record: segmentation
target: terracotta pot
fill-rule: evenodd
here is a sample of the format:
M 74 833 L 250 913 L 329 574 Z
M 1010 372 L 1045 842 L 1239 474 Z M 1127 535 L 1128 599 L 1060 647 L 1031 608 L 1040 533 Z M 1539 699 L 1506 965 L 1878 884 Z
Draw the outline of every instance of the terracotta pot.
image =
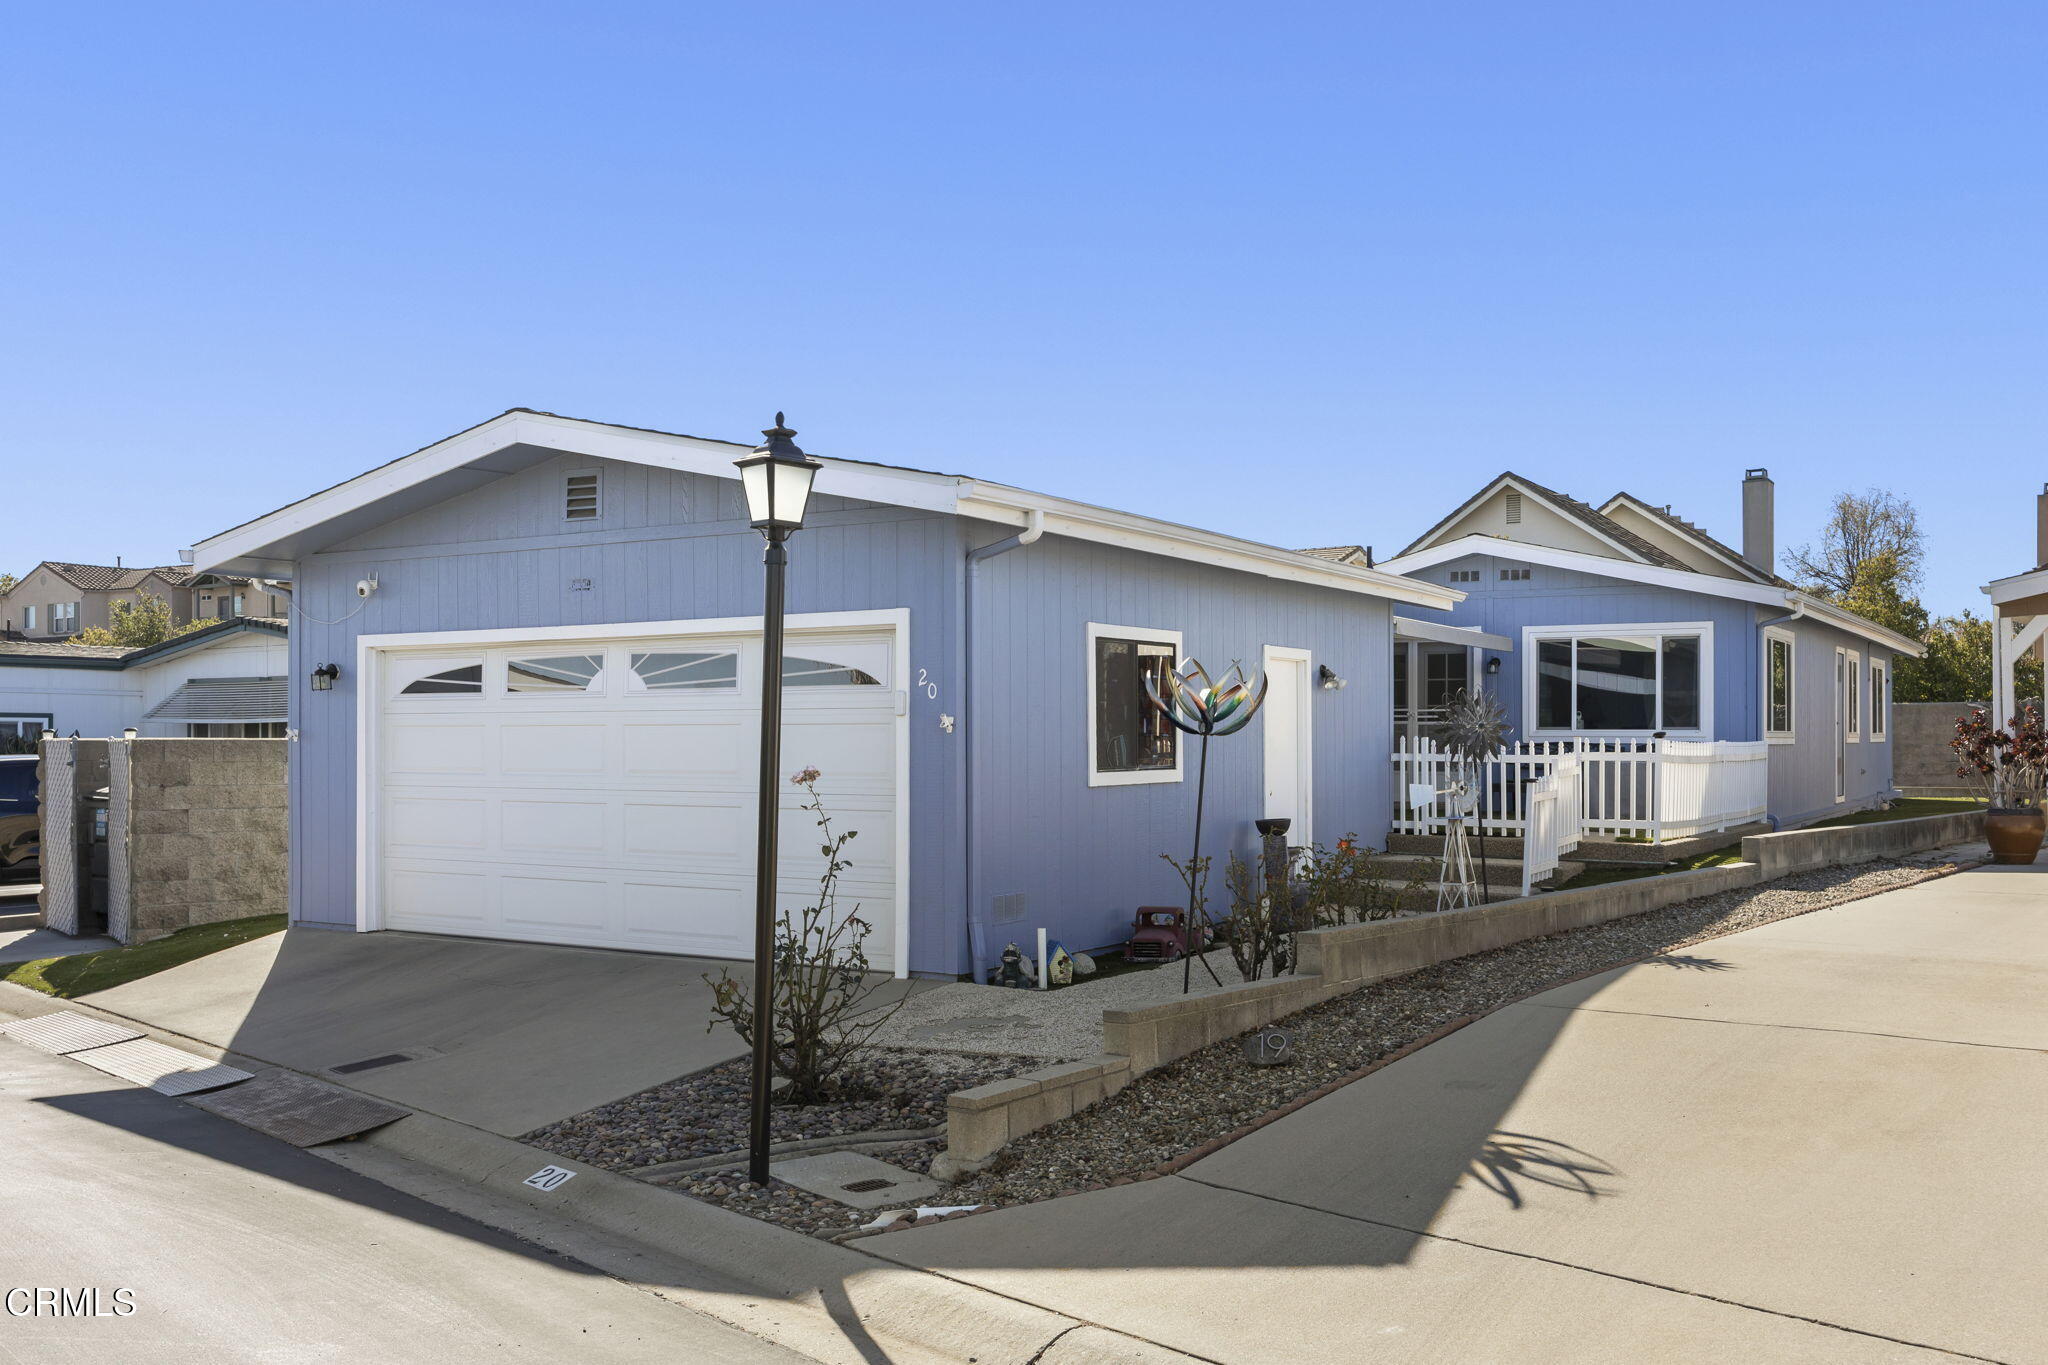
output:
M 2025 865 L 2033 863 L 2048 831 L 2048 819 L 2040 809 L 2024 810 L 1994 810 L 1987 812 L 1985 823 L 1986 837 L 1993 854 L 1993 862 L 2000 864 Z

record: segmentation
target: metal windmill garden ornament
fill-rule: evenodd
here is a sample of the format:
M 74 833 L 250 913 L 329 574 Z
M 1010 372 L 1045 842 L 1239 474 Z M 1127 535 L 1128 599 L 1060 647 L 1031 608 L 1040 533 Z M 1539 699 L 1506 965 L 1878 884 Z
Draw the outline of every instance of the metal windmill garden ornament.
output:
M 1461 692 L 1444 707 L 1442 720 L 1433 727 L 1433 739 L 1456 760 L 1455 777 L 1437 794 L 1444 802 L 1447 813 L 1445 839 L 1436 910 L 1454 909 L 1473 904 L 1476 896 L 1484 897 L 1484 804 L 1486 767 L 1504 751 L 1508 726 L 1505 710 L 1491 693 Z M 1468 824 L 1480 827 L 1481 868 L 1476 876 L 1468 834 Z
M 1183 956 L 1183 993 L 1191 988 L 1192 961 L 1206 945 L 1209 926 L 1205 903 L 1199 894 L 1201 831 L 1205 800 L 1209 739 L 1238 733 L 1254 718 L 1267 694 L 1267 678 L 1260 672 L 1253 681 L 1238 662 L 1213 682 L 1199 662 L 1191 657 L 1163 675 L 1147 675 L 1144 685 L 1148 700 L 1179 731 L 1200 738 L 1194 841 L 1188 872 L 1189 902 L 1187 941 Z M 1204 967 L 1219 986 L 1220 980 L 1204 958 Z

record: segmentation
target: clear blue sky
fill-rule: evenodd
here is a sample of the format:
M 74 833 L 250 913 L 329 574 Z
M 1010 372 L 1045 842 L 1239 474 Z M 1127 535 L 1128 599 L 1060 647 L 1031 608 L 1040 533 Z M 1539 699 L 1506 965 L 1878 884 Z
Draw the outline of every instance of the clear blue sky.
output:
M 1741 470 L 1764 464 L 1778 479 L 1781 544 L 1809 534 L 1835 490 L 1877 484 L 1916 502 L 1930 531 L 1929 606 L 1977 606 L 1979 582 L 2030 565 L 2048 414 L 2048 12 L 2033 4 L 1131 6 L 201 3 L 10 6 L 0 71 L 4 515 L 0 565 L 19 573 L 40 558 L 166 560 L 197 539 L 513 406 L 746 440 L 781 406 L 815 451 L 961 471 L 1285 544 L 1403 543 L 1503 467 L 1596 500 L 1623 486 L 1735 538 Z

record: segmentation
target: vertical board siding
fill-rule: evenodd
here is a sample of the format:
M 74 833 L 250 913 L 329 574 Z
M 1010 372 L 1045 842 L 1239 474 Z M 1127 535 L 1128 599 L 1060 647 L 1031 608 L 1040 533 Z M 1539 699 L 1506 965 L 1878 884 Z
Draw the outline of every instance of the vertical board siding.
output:
M 1708 738 L 1723 740 L 1759 739 L 1754 605 L 1725 598 L 1628 582 L 1624 579 L 1517 561 L 1510 556 L 1474 555 L 1418 571 L 1410 576 L 1468 592 L 1468 600 L 1447 612 L 1414 612 L 1418 617 L 1505 635 L 1514 642 L 1515 654 L 1502 656 L 1502 671 L 1492 682 L 1518 736 L 1525 732 L 1531 718 L 1523 694 L 1522 630 L 1527 627 L 1707 621 L 1713 623 L 1713 729 Z M 1529 567 L 1532 575 L 1528 581 L 1501 582 L 1497 574 L 1502 567 Z M 1482 575 L 1477 583 L 1451 583 L 1452 569 L 1476 569 Z
M 292 640 L 293 711 L 299 734 L 292 770 L 291 904 L 299 923 L 346 927 L 355 923 L 357 639 L 360 635 L 757 616 L 761 607 L 761 538 L 745 522 L 732 481 L 629 464 L 563 457 L 419 511 L 298 562 Z M 942 732 L 939 712 L 958 713 L 959 532 L 951 517 L 821 496 L 813 503 L 812 525 L 791 542 L 788 607 L 792 613 L 895 608 L 910 610 L 909 730 L 911 739 L 910 970 L 955 972 L 959 887 L 958 736 Z M 597 523 L 561 521 L 562 471 L 593 466 L 604 471 L 603 515 Z M 342 664 L 342 676 L 330 692 L 310 692 L 309 671 L 322 661 Z M 354 583 L 375 573 L 381 589 L 365 603 L 355 596 Z M 913 686 L 919 669 L 940 686 L 936 700 Z
M 1868 735 L 1868 664 L 1873 656 L 1889 670 L 1894 665 L 1891 653 L 1857 636 L 1810 619 L 1785 624 L 1794 635 L 1794 689 L 1795 743 L 1771 745 L 1770 812 L 1783 825 L 1798 825 L 1868 805 L 1892 791 L 1892 740 L 1874 744 L 1867 738 L 1847 744 L 1846 800 L 1834 800 L 1834 657 L 1838 646 L 1857 652 L 1863 660 L 1859 683 L 1863 690 L 1863 734 Z
M 973 605 L 977 733 L 974 743 L 976 857 L 969 907 L 982 924 L 991 959 L 1014 937 L 1029 951 L 1039 925 L 1077 951 L 1122 942 L 1139 905 L 1186 903 L 1180 881 L 1159 855 L 1189 853 L 1196 791 L 1196 746 L 1185 738 L 1182 782 L 1093 788 L 1088 784 L 1087 623 L 1180 630 L 1185 652 L 1216 672 L 1239 660 L 1255 671 L 1266 645 L 1305 648 L 1349 682 L 1341 691 L 1313 688 L 1313 837 L 1327 846 L 1349 832 L 1378 847 L 1390 825 L 1392 611 L 1386 600 L 1307 586 L 1049 535 L 980 566 Z M 1215 856 L 1210 885 L 1211 913 L 1228 912 L 1222 865 L 1231 850 L 1249 856 L 1258 844 L 1253 822 L 1264 815 L 1264 731 L 1261 717 L 1242 732 L 1212 743 L 1203 847 Z M 1023 893 L 1025 916 L 1014 924 L 991 923 L 995 896 Z M 998 539 L 1008 531 L 988 526 L 969 535 L 973 544 Z

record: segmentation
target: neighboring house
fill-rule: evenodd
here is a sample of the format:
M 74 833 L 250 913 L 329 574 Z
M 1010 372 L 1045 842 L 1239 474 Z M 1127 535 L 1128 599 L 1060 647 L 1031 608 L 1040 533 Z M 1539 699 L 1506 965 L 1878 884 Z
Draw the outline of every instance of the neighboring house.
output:
M 1498 642 L 1491 648 L 1413 641 L 1395 656 L 1397 707 L 1411 737 L 1422 731 L 1436 708 L 1483 676 L 1522 740 L 1649 739 L 1768 742 L 1768 813 L 1782 825 L 1795 825 L 1879 802 L 1893 794 L 1889 717 L 1893 660 L 1923 654 L 1923 645 L 1795 588 L 1773 572 L 1773 484 L 1759 468 L 1745 477 L 1743 549 L 1738 552 L 1660 505 L 1620 492 L 1598 508 L 1505 472 L 1380 568 L 1465 592 L 1467 599 L 1436 619 L 1489 632 Z
M 61 643 L 0 641 L 0 750 L 11 749 L 49 729 L 63 736 L 112 737 L 133 726 L 143 736 L 271 737 L 285 733 L 285 684 L 288 648 L 285 620 L 249 617 L 186 633 L 141 649 Z
M 515 410 L 199 544 L 196 568 L 294 580 L 292 914 L 297 924 L 461 934 L 731 957 L 751 955 L 763 541 L 749 526 L 734 464 L 742 445 Z M 1162 853 L 1185 857 L 1192 831 L 1196 752 L 1145 704 L 1143 684 L 1186 658 L 1267 669 L 1274 683 L 1261 718 L 1210 754 L 1206 852 L 1252 849 L 1256 818 L 1283 814 L 1320 842 L 1388 828 L 1392 606 L 1453 607 L 1456 590 L 963 476 L 825 458 L 806 527 L 791 543 L 782 777 L 814 765 L 836 829 L 858 829 L 841 900 L 874 924 L 870 960 L 894 971 L 954 976 L 1047 928 L 1075 950 L 1121 942 L 1137 907 L 1185 899 Z M 801 793 L 785 785 L 780 895 L 789 906 L 815 895 L 821 860 Z
M 67 639 L 83 629 L 109 626 L 112 603 L 152 595 L 167 601 L 174 626 L 196 619 L 223 619 L 245 615 L 277 617 L 286 611 L 286 595 L 275 587 L 244 576 L 196 575 L 183 565 L 139 568 L 43 561 L 0 598 L 0 637 L 34 641 Z

